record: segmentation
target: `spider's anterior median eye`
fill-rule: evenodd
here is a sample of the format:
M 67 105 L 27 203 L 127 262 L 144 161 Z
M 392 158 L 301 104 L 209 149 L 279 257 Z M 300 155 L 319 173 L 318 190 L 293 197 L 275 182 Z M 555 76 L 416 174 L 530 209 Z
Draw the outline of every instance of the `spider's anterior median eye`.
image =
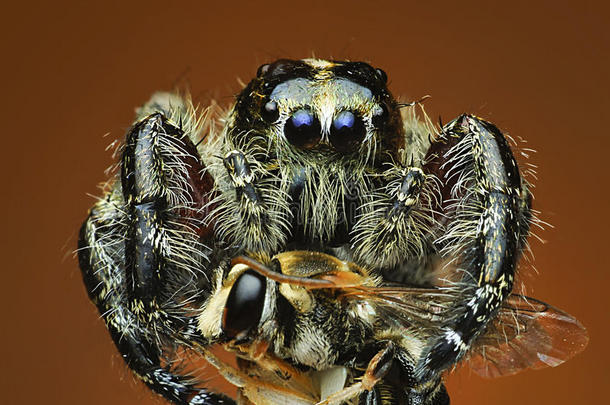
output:
M 251 270 L 247 270 L 236 280 L 229 294 L 224 311 L 222 325 L 224 333 L 230 340 L 241 334 L 247 332 L 259 323 L 262 313 L 265 299 L 266 283 L 266 278 Z
M 299 109 L 293 113 L 291 117 L 286 122 L 284 129 L 284 133 L 288 141 L 292 144 L 298 147 L 307 149 L 313 147 L 318 144 L 321 138 L 321 127 L 318 119 L 309 109 Z
M 336 150 L 343 152 L 348 152 L 353 151 L 358 148 L 365 136 L 366 130 L 363 120 L 350 111 L 343 111 L 336 116 L 332 124 L 329 137 L 329 141 Z

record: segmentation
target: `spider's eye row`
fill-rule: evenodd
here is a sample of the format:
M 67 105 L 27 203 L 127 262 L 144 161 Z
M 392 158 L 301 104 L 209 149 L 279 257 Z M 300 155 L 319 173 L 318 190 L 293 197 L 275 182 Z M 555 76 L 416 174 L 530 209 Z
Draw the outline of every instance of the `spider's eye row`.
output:
M 366 134 L 366 128 L 363 119 L 358 115 L 351 111 L 341 111 L 334 119 L 331 126 L 328 140 L 333 147 L 337 151 L 346 153 L 355 151 L 360 145 L 364 139 Z M 319 119 L 308 109 L 303 108 L 295 111 L 286 122 L 284 128 L 284 134 L 289 142 L 293 145 L 300 148 L 307 149 L 315 147 L 321 141 L 321 127 Z
M 329 141 L 336 150 L 343 152 L 350 152 L 356 150 L 364 139 L 366 134 L 366 130 L 363 119 L 350 111 L 343 111 L 337 115 L 333 121 L 329 136 Z
M 222 327 L 225 334 L 229 339 L 233 339 L 239 335 L 247 332 L 258 325 L 262 314 L 265 299 L 266 285 L 266 279 L 262 276 L 252 270 L 247 270 L 235 281 L 230 292 L 224 309 Z
M 300 148 L 311 148 L 318 144 L 321 138 L 321 126 L 317 117 L 308 109 L 299 109 L 294 112 L 286 122 L 284 128 L 284 134 L 290 143 Z

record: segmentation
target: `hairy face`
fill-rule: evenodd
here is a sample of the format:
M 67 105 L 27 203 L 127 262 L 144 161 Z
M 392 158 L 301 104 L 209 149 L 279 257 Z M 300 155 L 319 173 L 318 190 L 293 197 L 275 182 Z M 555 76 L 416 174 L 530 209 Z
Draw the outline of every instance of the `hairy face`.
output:
M 383 155 L 393 155 L 401 148 L 404 137 L 397 104 L 386 88 L 387 77 L 384 72 L 362 62 L 333 62 L 308 59 L 299 61 L 283 60 L 260 67 L 256 78 L 252 80 L 239 96 L 232 117 L 228 135 L 240 144 L 253 142 L 278 155 L 289 153 L 304 154 L 310 153 L 319 156 L 366 156 L 372 158 Z

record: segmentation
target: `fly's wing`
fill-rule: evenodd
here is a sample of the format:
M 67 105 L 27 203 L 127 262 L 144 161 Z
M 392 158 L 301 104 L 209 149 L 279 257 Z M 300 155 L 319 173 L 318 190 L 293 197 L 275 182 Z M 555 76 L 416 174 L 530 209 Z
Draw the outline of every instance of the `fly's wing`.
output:
M 513 294 L 506 301 L 495 318 L 488 326 L 486 331 L 477 341 L 475 346 L 470 353 L 469 366 L 477 374 L 486 378 L 512 375 L 527 369 L 539 369 L 547 367 L 556 367 L 584 350 L 589 340 L 587 332 L 583 325 L 572 316 L 539 300 L 521 295 Z
M 588 342 L 588 335 L 583 325 L 571 315 L 538 300 L 520 295 L 511 294 L 481 336 L 476 341 L 470 351 L 467 363 L 474 372 L 483 377 L 490 378 L 512 375 L 524 370 L 558 366 L 584 350 Z M 346 291 L 345 296 L 355 296 L 374 305 L 377 315 L 383 322 L 405 328 L 405 333 L 416 330 L 420 337 L 433 336 L 442 333 L 442 326 L 452 312 L 448 311 L 459 296 L 452 290 L 396 287 L 369 287 Z
M 369 308 L 375 315 L 377 327 L 382 328 L 390 328 L 412 339 L 424 342 L 428 339 L 442 333 L 442 327 L 446 322 L 451 305 L 458 298 L 454 292 L 435 288 L 426 288 L 395 286 L 384 286 L 382 287 L 362 287 L 345 289 L 342 294 L 344 298 L 356 300 L 357 304 L 365 308 Z

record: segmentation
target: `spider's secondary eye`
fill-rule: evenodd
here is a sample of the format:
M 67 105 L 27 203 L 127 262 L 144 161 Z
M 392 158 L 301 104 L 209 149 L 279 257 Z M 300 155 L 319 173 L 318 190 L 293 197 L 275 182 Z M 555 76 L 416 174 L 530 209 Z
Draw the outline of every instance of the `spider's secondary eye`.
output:
M 388 114 L 388 109 L 385 103 L 381 103 L 378 110 L 373 114 L 372 121 L 373 125 L 378 129 L 379 129 L 383 128 L 386 123 L 389 113 Z
M 360 144 L 364 138 L 366 133 L 366 129 L 363 120 L 350 111 L 343 111 L 336 116 L 332 124 L 329 137 L 329 141 L 336 150 L 343 152 L 347 152 L 354 151 Z
M 259 323 L 262 314 L 264 303 L 266 287 L 266 278 L 251 270 L 246 270 L 235 282 L 229 294 L 224 311 L 223 318 L 223 330 L 227 337 L 231 339 L 238 335 L 248 331 Z
M 266 122 L 271 123 L 276 122 L 279 117 L 279 112 L 277 104 L 275 101 L 268 101 L 263 107 L 261 114 L 263 118 Z
M 262 64 L 257 70 L 257 77 L 261 77 L 265 75 L 269 69 L 270 65 L 271 64 Z
M 385 85 L 387 82 L 387 74 L 381 69 L 377 68 L 376 71 L 377 76 L 379 80 L 381 80 Z
M 287 120 L 284 129 L 284 133 L 288 141 L 295 146 L 302 148 L 310 148 L 318 144 L 321 138 L 321 128 L 319 120 L 314 116 L 312 112 L 306 109 L 299 109 L 293 113 L 291 117 Z

